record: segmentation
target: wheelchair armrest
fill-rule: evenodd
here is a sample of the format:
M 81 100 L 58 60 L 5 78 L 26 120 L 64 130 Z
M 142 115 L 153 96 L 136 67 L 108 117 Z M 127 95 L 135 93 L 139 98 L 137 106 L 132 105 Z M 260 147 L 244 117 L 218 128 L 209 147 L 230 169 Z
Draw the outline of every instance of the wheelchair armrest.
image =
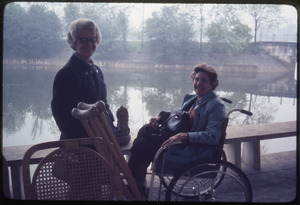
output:
M 191 143 L 187 141 L 184 140 L 179 143 L 177 144 L 184 144 L 188 145 L 191 144 L 198 147 L 208 148 L 216 150 L 223 150 L 223 145 L 218 144 L 216 145 L 203 144 L 199 143 Z M 174 144 L 176 144 L 175 142 Z
M 161 149 L 165 150 L 169 147 L 180 144 L 184 144 L 187 142 L 181 141 L 176 141 L 178 142 L 174 142 L 174 143 L 170 145 L 162 146 Z
M 193 145 L 199 147 L 207 148 L 215 150 L 223 150 L 223 145 L 217 144 L 219 145 L 200 144 L 202 143 L 191 143 L 185 140 L 181 140 L 183 141 L 178 141 L 170 145 L 168 145 L 160 148 L 164 149 L 163 150 L 167 149 L 167 148 L 172 146 L 181 144 L 186 145 L 190 145 L 188 144 Z

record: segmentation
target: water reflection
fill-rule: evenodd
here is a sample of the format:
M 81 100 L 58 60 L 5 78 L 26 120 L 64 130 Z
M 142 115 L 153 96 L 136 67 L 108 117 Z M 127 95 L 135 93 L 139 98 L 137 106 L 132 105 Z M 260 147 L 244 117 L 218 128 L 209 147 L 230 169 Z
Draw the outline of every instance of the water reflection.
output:
M 7 68 L 3 70 L 3 146 L 9 146 L 23 144 L 30 144 L 39 142 L 59 139 L 60 134 L 53 119 L 50 107 L 53 80 L 57 70 L 49 68 L 46 70 L 22 70 L 21 68 L 11 69 Z M 108 101 L 114 113 L 121 104 L 129 109 L 131 134 L 135 136 L 138 130 L 150 117 L 155 116 L 162 110 L 170 110 L 175 109 L 181 105 L 184 95 L 193 92 L 192 83 L 190 76 L 190 70 L 179 72 L 156 72 L 148 70 L 129 72 L 119 72 L 109 70 L 104 70 L 105 79 L 108 89 Z M 264 76 L 256 75 L 251 77 L 238 74 L 231 76 L 220 73 L 220 85 L 217 89 L 218 95 L 231 99 L 234 103 L 231 105 L 226 105 L 228 109 L 235 107 L 250 109 L 254 114 L 252 118 L 238 115 L 233 116 L 231 123 L 236 125 L 266 123 L 276 121 L 281 121 L 296 120 L 296 110 L 295 104 L 296 96 L 296 84 L 293 78 L 293 73 L 268 75 Z M 290 118 L 281 120 L 282 116 L 278 116 L 276 113 L 286 113 L 281 110 L 286 109 L 279 105 L 283 103 L 283 99 L 288 102 L 286 115 L 290 115 Z M 275 98 L 276 102 L 272 102 Z

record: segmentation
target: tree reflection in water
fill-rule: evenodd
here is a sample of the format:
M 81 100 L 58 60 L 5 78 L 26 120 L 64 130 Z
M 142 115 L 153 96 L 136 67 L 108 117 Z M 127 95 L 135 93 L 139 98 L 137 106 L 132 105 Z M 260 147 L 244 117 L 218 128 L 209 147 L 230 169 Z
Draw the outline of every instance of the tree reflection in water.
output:
M 57 70 L 49 68 L 46 70 L 23 70 L 19 68 L 13 69 L 5 68 L 3 72 L 3 145 L 8 146 L 34 143 L 59 139 L 60 134 L 53 119 L 50 107 L 52 95 L 52 88 L 53 80 Z M 118 107 L 122 105 L 128 108 L 129 114 L 129 124 L 131 131 L 131 135 L 135 136 L 138 130 L 150 117 L 155 116 L 162 110 L 168 111 L 180 107 L 185 94 L 193 92 L 192 83 L 190 76 L 190 70 L 173 72 L 169 71 L 163 72 L 157 72 L 145 70 L 130 72 L 123 71 L 117 72 L 108 70 L 104 70 L 105 79 L 108 90 L 108 102 L 115 113 Z M 263 80 L 260 75 L 255 75 L 250 78 L 245 73 L 241 74 L 229 75 L 219 73 L 220 85 L 216 91 L 220 96 L 228 98 L 232 100 L 234 104 L 226 104 L 227 110 L 236 107 L 251 110 L 254 114 L 252 118 L 239 115 L 234 116 L 231 124 L 235 125 L 267 123 L 275 121 L 287 121 L 296 119 L 296 108 L 295 104 L 296 96 L 296 85 L 292 74 L 282 74 L 266 75 L 269 80 Z M 275 113 L 286 113 L 290 118 L 279 116 Z

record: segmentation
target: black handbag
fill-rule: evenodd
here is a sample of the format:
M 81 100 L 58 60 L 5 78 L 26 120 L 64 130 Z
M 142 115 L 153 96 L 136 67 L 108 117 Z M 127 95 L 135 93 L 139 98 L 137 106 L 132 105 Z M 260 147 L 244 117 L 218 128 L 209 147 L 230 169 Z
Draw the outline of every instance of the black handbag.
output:
M 163 132 L 168 135 L 168 134 L 171 136 L 177 134 L 181 132 L 188 132 L 189 130 L 191 121 L 189 116 L 192 109 L 194 108 L 196 99 L 194 99 L 186 106 L 185 110 L 175 110 L 170 112 L 162 111 L 160 112 L 159 117 L 160 115 L 160 119 L 158 122 L 161 133 L 162 136 L 162 132 Z
M 161 130 L 167 131 L 168 132 L 172 134 L 176 134 L 182 132 L 187 132 L 189 128 L 190 123 L 189 112 L 179 110 L 175 110 L 175 111 L 168 112 L 164 112 L 161 117 L 162 121 L 159 126 Z

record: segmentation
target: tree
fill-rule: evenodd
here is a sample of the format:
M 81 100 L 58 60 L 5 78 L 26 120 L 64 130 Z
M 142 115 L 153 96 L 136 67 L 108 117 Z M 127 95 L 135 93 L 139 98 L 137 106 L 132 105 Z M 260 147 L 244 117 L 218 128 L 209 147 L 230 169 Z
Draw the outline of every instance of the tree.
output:
M 122 41 L 121 40 L 123 47 L 123 51 L 127 51 L 127 43 L 128 31 L 129 23 L 128 16 L 127 16 L 125 11 L 126 9 L 119 11 L 118 15 L 117 16 L 117 24 L 118 32 Z
M 13 58 L 17 56 L 22 57 L 22 56 L 24 52 L 24 48 L 26 48 L 26 43 L 24 33 L 25 26 L 26 12 L 20 5 L 13 3 L 9 3 L 5 8 L 4 16 L 3 33 L 3 49 L 5 57 Z
M 68 31 L 69 26 L 71 23 L 72 22 L 78 18 L 81 17 L 80 14 L 80 9 L 78 5 L 79 4 L 74 4 L 74 3 L 72 4 L 70 3 L 66 5 L 63 10 L 64 10 L 64 19 L 66 24 L 65 24 L 67 28 Z
M 9 4 L 5 11 L 5 19 L 4 34 L 5 50 L 10 57 L 17 58 L 27 58 L 36 59 L 47 58 L 55 56 L 61 47 L 61 43 L 62 25 L 59 19 L 56 14 L 52 11 L 47 10 L 44 6 L 37 4 L 31 5 L 27 12 L 23 8 L 16 4 Z
M 205 4 L 193 4 L 192 6 L 188 6 L 188 8 L 191 14 L 192 14 L 195 30 L 195 38 L 197 38 L 199 39 L 199 48 L 201 52 L 202 50 L 203 42 L 204 34 L 205 34 L 204 30 L 206 26 L 206 18 L 204 12 L 206 10 L 205 8 Z M 197 34 L 197 37 L 196 36 Z
M 60 45 L 62 30 L 62 25 L 59 19 L 56 14 L 52 11 L 48 11 L 45 6 L 37 5 L 33 5 L 28 9 L 27 19 L 27 23 L 25 32 L 28 37 L 27 40 L 28 42 L 27 49 L 31 51 L 26 57 L 30 58 L 44 58 L 51 57 L 57 54 L 60 49 Z
M 280 23 L 281 16 L 280 15 L 280 9 L 279 5 L 256 4 L 250 4 L 252 5 L 245 5 L 244 10 L 250 14 L 253 19 L 254 25 L 254 43 L 258 42 L 257 41 L 257 34 L 260 29 L 265 25 L 266 25 L 270 28 L 275 27 Z
M 189 52 L 189 46 L 191 41 L 193 37 L 193 31 L 191 23 L 189 19 L 189 13 L 181 12 L 179 6 L 165 6 L 158 12 L 154 12 L 151 18 L 147 20 L 145 32 L 149 41 L 147 50 L 151 55 L 154 61 L 160 62 L 177 63 L 185 59 Z
M 87 4 L 82 7 L 82 12 L 84 17 L 94 20 L 99 27 L 101 32 L 102 37 L 102 41 L 100 45 L 100 49 L 97 50 L 97 54 L 100 54 L 104 58 L 109 59 L 119 57 L 126 52 L 127 47 L 127 43 L 128 25 L 129 27 L 128 18 L 129 12 L 127 12 L 127 8 L 123 8 L 123 6 L 117 6 L 107 3 L 101 4 L 92 4 L 94 5 Z
M 203 34 L 203 30 L 205 19 L 203 13 L 203 6 L 204 6 L 203 4 L 199 4 L 200 21 L 200 51 L 202 51 L 202 46 Z
M 214 21 L 209 25 L 207 31 L 207 35 L 209 39 L 210 44 L 209 45 L 209 50 L 211 54 L 215 53 L 226 54 L 233 55 L 231 54 L 236 54 L 240 52 L 246 48 L 252 37 L 251 34 L 251 30 L 248 26 L 243 24 L 239 19 L 234 7 L 230 6 L 231 5 L 227 5 L 223 7 L 214 8 L 216 9 L 216 17 Z

